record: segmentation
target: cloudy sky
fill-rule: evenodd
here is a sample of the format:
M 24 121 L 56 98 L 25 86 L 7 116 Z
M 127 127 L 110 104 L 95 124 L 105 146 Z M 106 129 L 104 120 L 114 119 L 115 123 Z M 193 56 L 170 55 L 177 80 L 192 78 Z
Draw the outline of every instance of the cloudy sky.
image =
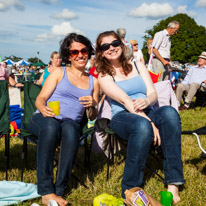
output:
M 59 49 L 59 42 L 67 33 L 76 32 L 86 35 L 93 43 L 99 33 L 106 30 L 115 30 L 119 27 L 124 27 L 127 31 L 126 40 L 133 39 L 137 39 L 141 49 L 144 33 L 146 30 L 151 28 L 162 19 L 165 19 L 178 13 L 186 13 L 193 18 L 199 25 L 206 26 L 206 0 L 170 0 L 166 1 L 160 0 L 149 0 L 145 1 L 141 0 L 0 0 L 0 17 L 1 21 L 0 28 L 0 57 L 13 55 L 27 59 L 31 57 L 36 57 L 39 51 L 39 58 L 48 63 L 51 52 Z

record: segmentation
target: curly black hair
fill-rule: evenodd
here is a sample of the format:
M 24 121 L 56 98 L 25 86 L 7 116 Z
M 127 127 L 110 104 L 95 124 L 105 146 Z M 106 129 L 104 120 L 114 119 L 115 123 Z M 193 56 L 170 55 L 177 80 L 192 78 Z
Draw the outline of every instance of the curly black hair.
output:
M 92 54 L 94 54 L 94 50 L 90 41 L 88 38 L 82 35 L 74 33 L 70 33 L 61 41 L 60 42 L 60 47 L 59 52 L 62 59 L 62 63 L 68 65 L 66 64 L 70 64 L 69 58 L 70 54 L 70 49 L 71 45 L 75 40 L 75 42 L 79 42 L 83 44 L 88 48 L 89 54 L 89 60 Z

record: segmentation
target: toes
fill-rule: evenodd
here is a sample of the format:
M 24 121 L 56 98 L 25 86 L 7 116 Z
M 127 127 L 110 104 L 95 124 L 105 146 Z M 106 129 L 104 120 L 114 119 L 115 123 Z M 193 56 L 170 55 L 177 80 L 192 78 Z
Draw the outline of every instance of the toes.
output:
M 180 197 L 175 197 L 177 198 L 173 198 L 173 203 L 178 203 L 180 201 Z

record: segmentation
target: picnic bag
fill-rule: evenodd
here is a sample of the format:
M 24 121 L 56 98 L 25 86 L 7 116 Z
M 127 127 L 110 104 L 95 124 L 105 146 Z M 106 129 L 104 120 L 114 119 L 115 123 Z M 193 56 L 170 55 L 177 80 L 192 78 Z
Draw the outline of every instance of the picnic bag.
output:
M 134 188 L 127 190 L 125 192 L 126 199 L 124 201 L 127 206 L 145 205 L 146 206 L 161 206 L 161 205 L 157 200 L 152 197 L 142 189 L 138 187 L 134 187 Z

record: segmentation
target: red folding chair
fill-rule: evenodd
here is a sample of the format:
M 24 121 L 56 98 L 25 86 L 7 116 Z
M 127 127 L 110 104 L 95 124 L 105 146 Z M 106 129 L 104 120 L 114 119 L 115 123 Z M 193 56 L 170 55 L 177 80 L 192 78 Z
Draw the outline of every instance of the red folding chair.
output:
M 161 76 L 162 72 L 161 70 L 158 74 L 157 74 L 151 71 L 148 71 L 153 82 L 153 83 L 157 83 L 159 80 Z

